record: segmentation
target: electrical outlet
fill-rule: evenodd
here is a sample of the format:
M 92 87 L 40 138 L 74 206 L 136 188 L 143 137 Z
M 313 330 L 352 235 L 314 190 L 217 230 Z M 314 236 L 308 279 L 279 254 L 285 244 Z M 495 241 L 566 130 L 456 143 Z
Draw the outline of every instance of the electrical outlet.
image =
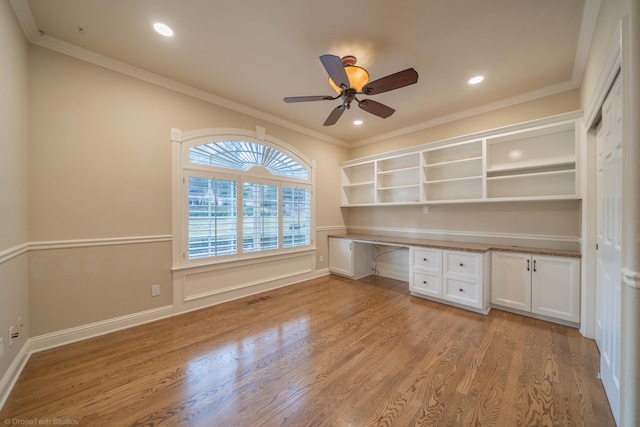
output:
M 322 262 L 320 263 L 324 262 L 324 257 L 325 256 L 321 255 L 319 257 L 319 262 Z
M 160 285 L 158 284 L 153 284 L 151 288 L 151 293 L 152 297 L 159 296 L 160 294 Z

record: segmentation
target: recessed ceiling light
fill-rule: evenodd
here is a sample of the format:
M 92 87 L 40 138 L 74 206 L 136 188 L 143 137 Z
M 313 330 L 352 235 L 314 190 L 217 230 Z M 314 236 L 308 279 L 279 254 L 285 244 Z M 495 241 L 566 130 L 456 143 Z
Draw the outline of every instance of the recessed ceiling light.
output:
M 479 83 L 483 81 L 484 79 L 484 77 L 482 76 L 477 76 L 470 78 L 468 82 L 470 85 L 474 85 Z
M 154 27 L 155 31 L 162 35 L 166 37 L 169 37 L 173 35 L 173 31 L 170 27 L 165 24 L 157 22 L 159 23 L 153 23 L 153 29 Z
M 362 125 L 363 123 L 363 121 L 361 120 L 356 120 L 352 123 L 355 125 Z

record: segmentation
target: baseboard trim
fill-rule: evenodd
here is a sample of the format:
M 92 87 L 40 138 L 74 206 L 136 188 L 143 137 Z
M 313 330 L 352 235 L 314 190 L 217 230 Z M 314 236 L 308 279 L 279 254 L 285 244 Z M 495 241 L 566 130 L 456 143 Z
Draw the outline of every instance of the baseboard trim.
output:
M 169 317 L 174 314 L 173 306 L 169 305 L 149 310 L 80 326 L 50 333 L 30 338 L 31 344 L 30 353 L 35 353 L 68 344 L 136 326 Z
M 4 375 L 0 380 L 0 410 L 2 409 L 11 392 L 30 357 L 31 353 L 30 346 L 30 340 L 27 340 L 22 347 Z
M 0 410 L 2 409 L 14 386 L 32 354 L 91 338 L 178 315 L 208 307 L 204 306 L 196 307 L 191 310 L 177 311 L 173 305 L 165 306 L 75 327 L 62 330 L 29 338 L 25 343 L 0 381 Z M 289 286 L 302 280 L 314 279 L 330 274 L 328 268 L 316 270 L 313 274 L 306 274 L 304 278 L 298 277 L 293 281 L 268 288 L 272 289 Z M 208 306 L 216 305 L 229 301 L 222 301 Z M 250 296 L 252 294 L 248 293 L 240 297 Z M 265 292 L 267 290 L 261 290 L 257 293 Z

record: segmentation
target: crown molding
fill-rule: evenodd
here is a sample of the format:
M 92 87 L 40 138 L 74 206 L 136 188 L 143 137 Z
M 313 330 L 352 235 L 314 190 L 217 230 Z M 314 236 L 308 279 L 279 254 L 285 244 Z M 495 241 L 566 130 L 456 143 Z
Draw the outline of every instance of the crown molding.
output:
M 581 84 L 600 7 L 601 0 L 586 0 L 584 8 L 572 76 L 570 80 L 513 97 L 419 123 L 414 125 L 376 136 L 349 143 L 264 112 L 167 78 L 96 53 L 49 36 L 38 29 L 28 4 L 27 0 L 9 0 L 28 40 L 33 44 L 53 50 L 127 75 L 228 109 L 260 119 L 345 148 L 353 148 L 396 137 L 481 114 L 578 88 Z
M 352 148 L 397 137 L 422 130 L 489 112 L 515 105 L 578 88 L 579 86 L 571 81 L 561 83 L 498 101 L 437 118 L 423 122 L 391 132 L 364 139 L 351 144 Z
M 348 148 L 349 144 L 343 141 L 264 112 L 221 97 L 194 87 L 190 86 L 145 70 L 63 41 L 48 35 L 38 29 L 26 0 L 10 0 L 18 19 L 29 42 L 36 45 L 130 76 L 201 100 L 287 128 L 318 139 L 340 146 Z

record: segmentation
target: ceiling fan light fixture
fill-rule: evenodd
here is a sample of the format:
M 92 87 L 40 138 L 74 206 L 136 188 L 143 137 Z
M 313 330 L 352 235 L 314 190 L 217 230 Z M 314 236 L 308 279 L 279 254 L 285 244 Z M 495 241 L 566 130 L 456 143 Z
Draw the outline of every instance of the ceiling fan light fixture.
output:
M 369 82 L 369 73 L 363 68 L 355 65 L 357 59 L 353 56 L 346 56 L 341 59 L 349 82 L 350 88 L 355 90 L 356 92 L 360 92 L 365 85 Z M 340 95 L 342 92 L 342 88 L 335 84 L 329 76 L 328 81 L 329 85 Z

